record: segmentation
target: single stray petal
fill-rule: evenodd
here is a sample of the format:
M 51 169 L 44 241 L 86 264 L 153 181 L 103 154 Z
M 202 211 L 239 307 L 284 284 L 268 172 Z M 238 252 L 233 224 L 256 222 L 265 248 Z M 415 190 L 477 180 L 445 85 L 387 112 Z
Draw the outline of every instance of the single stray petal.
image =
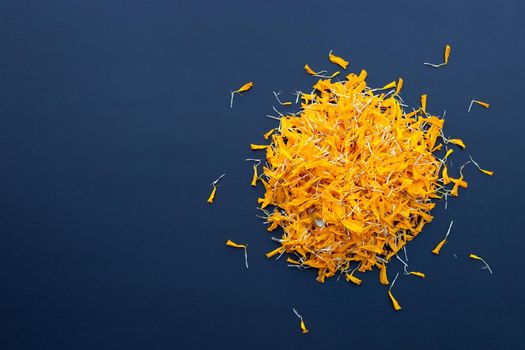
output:
M 408 272 L 409 274 L 414 275 L 419 277 L 424 278 L 426 277 L 424 273 L 420 272 L 419 272 L 411 271 L 413 272 Z
M 232 109 L 233 105 L 233 101 L 235 93 L 237 93 L 239 94 L 246 91 L 250 90 L 253 86 L 253 82 L 250 81 L 242 86 L 237 90 L 231 92 L 231 99 L 230 106 Z
M 228 239 L 226 243 L 226 245 L 231 247 L 238 248 L 243 248 L 243 249 L 247 247 L 246 245 L 242 244 L 238 244 Z
M 362 283 L 361 279 L 360 279 L 356 277 L 351 274 L 346 274 L 346 280 L 353 283 L 357 285 L 360 285 Z
M 349 63 L 349 62 L 338 56 L 332 54 L 332 51 L 330 51 L 329 54 L 329 58 L 331 62 L 338 65 L 344 69 L 346 69 Z
M 214 200 L 217 188 L 216 185 L 213 185 L 213 188 L 207 200 L 208 203 L 212 204 Z
M 479 260 L 483 262 L 485 266 L 485 268 L 489 270 L 490 274 L 492 274 L 492 271 L 490 267 L 486 261 L 484 259 L 477 255 L 471 253 L 469 256 L 472 259 Z
M 437 255 L 438 255 L 441 249 L 446 242 L 447 239 L 451 231 L 451 229 L 453 225 L 453 221 L 450 222 L 449 227 L 445 236 L 443 240 L 440 242 L 438 244 L 434 249 L 432 252 L 433 253 Z
M 465 149 L 466 147 L 464 143 L 461 139 L 448 139 L 448 142 L 457 145 L 462 148 Z
M 399 93 L 401 90 L 403 86 L 403 84 L 404 82 L 402 78 L 399 78 L 397 84 L 396 90 L 396 94 L 400 94 Z
M 263 145 L 251 144 L 251 149 L 254 150 L 261 150 L 266 149 L 270 146 L 268 145 Z
M 389 289 L 388 294 L 390 298 L 392 303 L 395 310 L 398 311 L 402 309 L 398 302 L 394 297 L 390 290 Z
M 253 86 L 253 82 L 250 81 L 242 86 L 237 90 L 235 92 L 237 93 L 241 93 L 250 90 Z
M 382 91 L 383 90 L 394 88 L 396 87 L 396 83 L 397 82 L 393 81 L 392 82 L 382 87 Z
M 420 99 L 421 101 L 421 110 L 426 113 L 427 100 L 427 96 L 426 94 L 422 94 Z
M 314 76 L 318 74 L 313 70 L 310 68 L 308 64 L 307 63 L 304 67 L 305 71 L 309 74 Z
M 387 276 L 386 266 L 384 262 L 380 267 L 380 271 L 379 275 L 380 283 L 384 285 L 388 285 L 389 283 Z
M 451 46 L 447 44 L 445 48 L 444 55 L 444 63 L 447 64 L 448 64 L 448 61 L 450 56 L 451 50 Z

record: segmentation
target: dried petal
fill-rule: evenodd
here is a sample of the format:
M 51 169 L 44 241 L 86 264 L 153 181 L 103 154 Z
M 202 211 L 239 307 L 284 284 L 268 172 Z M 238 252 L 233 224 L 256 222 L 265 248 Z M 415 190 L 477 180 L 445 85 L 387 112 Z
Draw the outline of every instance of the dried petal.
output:
M 270 146 L 268 145 L 263 145 L 251 144 L 251 149 L 254 150 L 261 150 L 266 149 Z
M 444 63 L 447 64 L 448 64 L 449 57 L 451 52 L 451 46 L 447 44 L 445 48 L 444 55 Z
M 349 63 L 349 62 L 338 56 L 332 54 L 332 51 L 330 51 L 329 56 L 329 60 L 333 63 L 338 65 L 344 69 L 346 69 Z
M 404 82 L 402 78 L 399 78 L 397 83 L 396 94 L 400 94 L 399 93 L 401 90 L 403 86 L 403 85 Z
M 258 176 L 257 171 L 257 166 L 255 163 L 253 166 L 253 175 L 252 179 L 251 186 L 256 187 L 257 183 Z
M 228 239 L 226 243 L 226 245 L 231 247 L 238 248 L 243 248 L 243 249 L 247 247 L 246 245 L 242 244 L 238 244 Z
M 392 82 L 382 87 L 382 91 L 383 90 L 394 88 L 396 87 L 396 83 L 397 82 L 393 81 Z
M 213 187 L 213 188 L 211 192 L 207 201 L 207 202 L 211 204 L 212 203 L 213 203 L 215 196 L 217 188 L 214 184 Z
M 398 302 L 394 297 L 390 290 L 389 289 L 388 294 L 390 298 L 392 303 L 395 310 L 398 311 L 402 309 Z
M 250 81 L 242 86 L 237 90 L 235 92 L 237 93 L 241 93 L 250 90 L 253 86 L 253 82 Z
M 310 68 L 308 64 L 307 63 L 304 67 L 305 71 L 309 74 L 314 76 L 318 74 Z
M 387 276 L 386 266 L 383 262 L 380 267 L 380 271 L 379 275 L 380 283 L 384 285 L 388 285 L 389 283 Z
M 346 280 L 353 283 L 357 285 L 360 285 L 362 283 L 361 279 L 360 279 L 356 277 L 351 274 L 346 274 Z
M 448 139 L 448 142 L 457 145 L 462 148 L 465 149 L 466 147 L 464 143 L 461 139 Z
M 412 271 L 413 272 L 408 272 L 409 274 L 414 275 L 419 277 L 424 278 L 426 277 L 424 273 L 420 272 L 416 272 Z
M 426 113 L 427 100 L 427 96 L 426 94 L 422 94 L 420 99 L 421 101 L 421 110 Z

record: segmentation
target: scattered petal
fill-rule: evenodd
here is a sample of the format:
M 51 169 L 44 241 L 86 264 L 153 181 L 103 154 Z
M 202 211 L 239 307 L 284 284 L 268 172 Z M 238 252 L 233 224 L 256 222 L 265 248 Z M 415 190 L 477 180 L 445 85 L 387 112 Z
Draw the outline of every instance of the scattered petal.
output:
M 247 249 L 248 245 L 246 244 L 238 244 L 228 239 L 226 243 L 227 246 L 235 248 L 239 248 L 244 249 L 245 263 L 246 268 L 248 268 L 248 264 Z
M 439 64 L 436 64 L 424 62 L 423 64 L 426 65 L 431 66 L 435 68 L 439 68 L 440 67 L 448 64 L 448 61 L 450 56 L 451 50 L 451 46 L 447 44 L 445 47 L 444 52 L 444 62 Z
M 220 176 L 210 184 L 214 187 L 213 188 L 208 198 L 207 202 L 211 204 L 212 204 L 215 198 L 216 193 L 217 189 L 217 184 L 221 178 L 225 176 L 225 174 L 223 174 Z
M 424 278 L 426 277 L 424 273 L 420 272 L 411 271 L 413 272 L 408 272 L 408 274 L 414 275 L 420 277 L 420 278 Z
M 475 161 L 473 159 L 469 154 L 469 157 L 472 162 L 478 169 L 479 170 L 485 174 L 489 176 L 493 176 L 493 171 L 482 169 L 479 164 Z
M 382 91 L 383 90 L 394 88 L 396 87 L 396 83 L 397 82 L 393 81 L 392 82 L 382 87 Z
M 472 259 L 479 260 L 483 262 L 485 266 L 485 268 L 489 270 L 490 274 L 492 274 L 492 271 L 490 267 L 486 261 L 484 259 L 477 255 L 471 253 L 469 256 Z
M 251 149 L 254 150 L 263 150 L 268 148 L 270 146 L 268 145 L 263 145 L 251 144 Z
M 447 239 L 451 231 L 451 229 L 453 225 L 453 221 L 450 222 L 449 227 L 445 236 L 443 240 L 440 242 L 438 244 L 432 251 L 432 253 L 437 255 L 439 254 L 441 249 L 446 242 Z
M 451 46 L 447 44 L 445 48 L 444 57 L 444 63 L 447 64 L 448 64 L 448 61 L 450 56 L 451 50 Z
M 422 94 L 420 99 L 421 101 L 421 109 L 425 114 L 426 112 L 427 100 L 427 96 L 426 94 Z
M 453 152 L 453 149 L 449 149 L 446 153 L 443 159 L 444 162 Z
M 213 188 L 207 200 L 207 202 L 211 204 L 212 203 L 213 203 L 215 196 L 217 188 L 216 185 L 213 185 Z
M 349 63 L 349 62 L 338 56 L 332 54 L 332 51 L 330 51 L 329 54 L 329 60 L 333 63 L 339 65 L 341 68 L 346 69 Z
M 448 142 L 457 145 L 462 148 L 465 149 L 466 147 L 464 143 L 461 139 L 448 139 Z
M 387 276 L 386 266 L 384 262 L 380 267 L 380 271 L 379 275 L 380 283 L 384 285 L 388 285 L 389 283 Z
M 388 294 L 390 298 L 394 308 L 397 311 L 401 310 L 401 307 L 398 302 L 394 297 L 392 293 L 391 294 L 391 289 L 392 289 L 396 281 L 399 274 L 396 274 L 396 276 L 393 281 L 388 290 Z
M 249 82 L 245 84 L 237 90 L 235 91 L 236 93 L 240 93 L 250 90 L 253 86 L 253 82 Z
M 292 309 L 295 314 L 300 320 L 300 328 L 303 334 L 305 334 L 309 332 L 309 331 L 306 326 L 304 322 L 303 317 L 299 314 L 295 308 L 292 308 Z
M 487 109 L 490 107 L 490 104 L 486 102 L 481 101 L 473 99 L 474 100 L 471 100 L 468 110 L 469 113 L 471 109 L 474 103 L 475 103 Z
M 361 279 L 358 278 L 351 274 L 346 274 L 346 280 L 353 283 L 357 285 L 360 285 L 362 283 Z
M 313 76 L 315 76 L 318 74 L 310 68 L 308 64 L 307 63 L 304 67 L 305 71 L 309 74 Z
M 402 78 L 399 78 L 397 84 L 396 90 L 396 94 L 400 94 L 399 93 L 401 90 L 403 86 L 403 84 L 404 82 Z
M 232 109 L 233 103 L 234 94 L 240 94 L 243 92 L 250 90 L 253 86 L 253 82 L 250 81 L 242 86 L 237 90 L 231 92 L 231 99 L 230 106 Z
M 390 298 L 392 303 L 395 310 L 398 311 L 402 309 L 398 302 L 394 297 L 390 290 L 389 289 L 388 294 Z
M 226 245 L 231 247 L 238 248 L 243 248 L 243 249 L 247 247 L 246 245 L 242 244 L 238 244 L 228 239 L 226 243 Z

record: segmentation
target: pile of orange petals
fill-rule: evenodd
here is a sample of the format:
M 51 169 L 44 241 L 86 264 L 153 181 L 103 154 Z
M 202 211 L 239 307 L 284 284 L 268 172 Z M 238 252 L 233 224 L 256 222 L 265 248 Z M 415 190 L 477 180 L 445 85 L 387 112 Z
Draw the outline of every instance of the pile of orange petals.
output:
M 357 75 L 350 73 L 344 81 L 333 82 L 329 79 L 321 79 L 314 85 L 314 93 L 301 95 L 301 111 L 295 115 L 283 116 L 277 129 L 267 134 L 271 142 L 268 146 L 254 148 L 266 150 L 266 163 L 260 180 L 265 188 L 264 198 L 259 198 L 260 208 L 265 214 L 269 232 L 282 227 L 283 234 L 276 249 L 266 255 L 270 257 L 286 253 L 292 254 L 300 266 L 317 269 L 319 283 L 339 272 L 346 273 L 355 269 L 362 272 L 382 267 L 402 248 L 422 231 L 424 225 L 432 220 L 430 213 L 437 199 L 451 192 L 445 188 L 440 173 L 445 163 L 433 154 L 443 147 L 439 142 L 449 143 L 442 135 L 444 119 L 428 114 L 425 107 L 405 114 L 396 91 L 372 90 L 365 84 L 366 70 Z M 457 195 L 458 186 L 466 187 L 465 180 L 449 178 L 447 173 L 447 179 Z

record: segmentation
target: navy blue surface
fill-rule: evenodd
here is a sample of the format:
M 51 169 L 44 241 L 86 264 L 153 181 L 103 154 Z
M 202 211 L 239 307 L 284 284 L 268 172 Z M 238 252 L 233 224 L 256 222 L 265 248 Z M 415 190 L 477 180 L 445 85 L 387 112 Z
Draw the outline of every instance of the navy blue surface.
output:
M 289 1 L 39 1 L 11 0 L 0 2 L 0 341 L 1 349 L 309 349 L 459 349 L 525 349 L 523 239 L 524 149 L 525 3 L 520 1 Z M 447 109 L 445 134 L 463 138 L 472 157 L 496 172 L 492 179 L 468 167 L 465 174 L 470 186 L 445 211 L 441 203 L 434 212 L 436 219 L 408 248 L 411 267 L 427 274 L 427 279 L 400 278 L 394 291 L 404 310 L 395 313 L 375 273 L 364 275 L 361 288 L 333 279 L 321 286 L 313 273 L 286 268 L 284 261 L 268 261 L 263 254 L 275 246 L 257 217 L 256 198 L 263 190 L 251 188 L 250 142 L 263 143 L 261 134 L 276 124 L 266 117 L 275 103 L 271 90 L 305 90 L 314 83 L 301 69 L 306 62 L 316 69 L 336 69 L 326 60 L 329 49 L 350 60 L 349 71 L 369 70 L 368 84 L 379 87 L 401 76 L 406 80 L 402 98 L 416 106 L 420 93 L 428 93 L 428 110 L 440 114 Z M 425 61 L 440 61 L 445 43 L 453 45 L 450 65 L 437 70 L 421 65 Z M 225 248 L 226 239 L 249 243 L 250 269 L 245 270 L 241 251 Z M 229 106 L 229 91 L 253 79 L 256 87 Z M 429 252 L 445 233 L 451 219 L 456 220 L 449 241 L 438 257 Z M 208 206 L 209 182 L 225 172 L 215 203 Z M 471 251 L 484 257 L 493 266 L 493 276 L 466 257 Z M 301 334 L 291 306 L 301 311 L 311 331 L 306 336 Z M 491 102 L 490 110 L 475 106 L 470 114 L 465 112 L 472 97 Z M 456 168 L 468 156 L 458 151 L 453 161 Z M 393 262 L 390 275 L 401 269 Z

